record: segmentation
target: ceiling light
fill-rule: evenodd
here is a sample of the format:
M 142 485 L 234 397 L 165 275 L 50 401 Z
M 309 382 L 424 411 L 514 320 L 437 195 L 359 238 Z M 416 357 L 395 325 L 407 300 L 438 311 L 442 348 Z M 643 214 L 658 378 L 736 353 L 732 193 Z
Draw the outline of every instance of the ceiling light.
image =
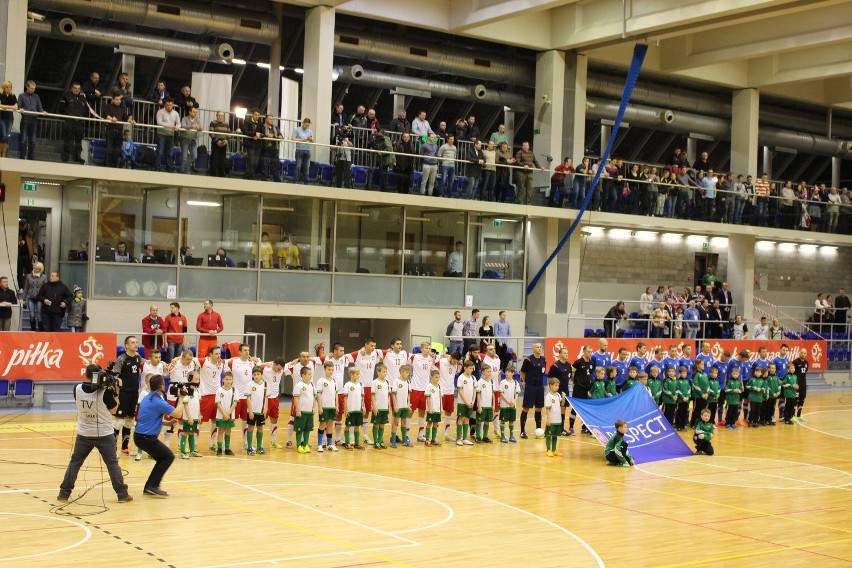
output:
M 296 68 L 295 67 L 294 72 L 298 74 L 302 74 L 304 73 L 304 69 L 302 68 Z
M 241 65 L 246 65 L 247 63 L 245 60 L 236 58 L 234 58 L 230 61 L 234 64 Z
M 234 110 L 234 115 L 239 119 L 245 119 L 245 118 L 247 114 L 247 108 L 243 107 L 236 107 Z
M 775 241 L 761 240 L 762 241 L 757 241 L 756 245 L 765 246 L 771 246 L 776 244 L 776 242 Z
M 817 250 L 818 246 L 814 244 L 800 244 L 798 249 L 802 252 L 806 252 L 811 253 L 815 252 Z
M 207 207 L 221 207 L 221 203 L 208 201 L 201 201 L 189 200 L 185 202 L 187 205 Z
M 631 231 L 624 229 L 610 229 L 608 233 L 609 233 L 610 237 L 617 239 L 627 238 L 632 235 Z
M 258 62 L 256 63 L 257 67 L 259 67 L 265 69 L 270 69 L 271 67 L 270 63 L 264 62 Z

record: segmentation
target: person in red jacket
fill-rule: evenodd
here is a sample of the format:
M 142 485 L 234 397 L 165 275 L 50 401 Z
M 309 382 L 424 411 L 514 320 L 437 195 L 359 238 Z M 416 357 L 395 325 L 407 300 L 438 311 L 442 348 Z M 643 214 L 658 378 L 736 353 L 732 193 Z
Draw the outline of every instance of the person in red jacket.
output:
M 180 304 L 176 302 L 171 302 L 170 307 L 171 312 L 164 320 L 164 328 L 166 332 L 167 354 L 165 361 L 169 362 L 175 357 L 179 356 L 184 348 L 185 336 L 183 335 L 187 330 L 187 321 L 185 316 L 180 313 Z
M 218 344 L 218 340 L 217 335 L 223 331 L 223 325 L 221 316 L 217 312 L 213 311 L 213 302 L 208 299 L 204 301 L 204 311 L 198 315 L 196 329 L 201 335 L 199 339 L 197 357 L 205 357 L 210 347 Z
M 164 347 L 165 320 L 158 315 L 158 307 L 152 304 L 149 314 L 142 319 L 142 328 L 143 332 L 142 343 L 146 350 L 146 354 L 155 349 L 160 349 Z

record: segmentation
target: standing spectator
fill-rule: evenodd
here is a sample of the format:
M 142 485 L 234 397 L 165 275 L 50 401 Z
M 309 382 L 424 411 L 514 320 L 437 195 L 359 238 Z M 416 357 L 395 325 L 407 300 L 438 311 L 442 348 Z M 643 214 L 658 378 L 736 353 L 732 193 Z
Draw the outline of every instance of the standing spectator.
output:
M 454 136 L 456 141 L 463 141 L 467 140 L 467 122 L 462 118 L 458 118 L 454 126 L 450 129 L 448 134 Z
M 518 188 L 518 196 L 520 204 L 525 205 L 531 205 L 533 190 L 533 173 L 532 168 L 534 167 L 542 171 L 545 171 L 538 163 L 534 153 L 531 149 L 528 141 L 524 141 L 520 150 L 516 153 L 515 158 L 516 165 L 522 167 L 515 171 Z
M 477 190 L 482 176 L 483 168 L 485 164 L 485 156 L 482 149 L 482 144 L 480 140 L 476 140 L 471 148 L 469 148 L 468 155 L 467 177 L 468 185 L 466 193 L 466 198 L 471 199 L 475 199 Z
M 263 139 L 260 157 L 262 179 L 266 181 L 272 180 L 276 182 L 281 182 L 279 154 L 279 140 L 283 140 L 283 136 L 275 123 L 275 118 L 271 115 L 266 115 L 263 126 Z
M 211 139 L 211 146 L 210 159 L 211 163 L 210 172 L 210 176 L 221 177 L 226 177 L 227 161 L 227 156 L 229 137 L 223 134 L 230 133 L 230 128 L 227 122 L 225 122 L 225 113 L 220 111 L 216 113 L 216 120 L 211 122 L 209 126 L 209 130 L 215 133 Z
M 797 218 L 795 211 L 796 194 L 792 186 L 792 181 L 788 180 L 785 184 L 780 193 L 780 203 L 779 207 L 780 219 L 780 227 L 787 229 L 794 229 Z
M 411 123 L 406 119 L 406 111 L 401 109 L 398 113 L 398 117 L 392 120 L 391 121 L 388 128 L 390 132 L 401 133 L 399 134 L 407 133 L 411 134 L 412 127 Z
M 42 303 L 39 297 L 40 292 L 47 279 L 43 272 L 43 264 L 37 261 L 33 266 L 32 273 L 26 275 L 24 286 L 24 296 L 27 300 L 31 331 L 44 331 L 44 324 L 41 318 Z
M 818 231 L 822 230 L 823 214 L 823 202 L 825 201 L 826 197 L 820 186 L 815 185 L 811 193 L 807 209 L 811 220 L 810 231 Z
M 481 198 L 486 201 L 494 201 L 495 197 L 496 171 L 496 151 L 494 142 L 489 141 L 487 147 L 482 150 L 485 161 L 483 168 L 483 172 L 482 193 Z
M 457 241 L 455 244 L 455 250 L 448 255 L 447 264 L 447 272 L 444 276 L 456 277 L 460 277 L 464 276 L 464 256 L 463 252 L 464 248 L 462 241 Z
M 338 135 L 341 130 L 348 124 L 346 116 L 344 109 L 344 105 L 341 103 L 337 103 L 333 112 L 332 113 L 332 123 L 334 126 L 334 136 Z
M 628 320 L 628 315 L 625 310 L 625 305 L 623 301 L 619 301 L 606 313 L 604 320 L 604 325 L 606 337 L 616 337 L 617 327 L 621 320 Z
M 23 114 L 21 118 L 20 127 L 19 159 L 35 160 L 36 128 L 38 117 L 34 114 Z M 46 113 L 43 107 L 39 96 L 35 92 L 36 88 L 36 84 L 33 80 L 28 80 L 25 85 L 25 91 L 18 96 L 18 111 L 30 113 Z
M 191 89 L 189 85 L 182 86 L 180 91 L 174 98 L 175 105 L 183 117 L 188 116 L 192 108 L 197 110 L 200 108 L 197 100 L 191 96 Z
M 495 331 L 490 322 L 490 316 L 483 316 L 482 324 L 478 330 L 478 334 L 480 338 L 480 352 L 485 353 L 487 346 L 495 345 L 494 344 Z
M 420 142 L 425 142 L 429 134 L 434 134 L 428 121 L 426 111 L 421 110 L 412 122 L 411 125 L 411 132 L 416 139 L 420 140 Z
M 149 309 L 149 314 L 142 319 L 142 329 L 143 333 L 142 340 L 142 344 L 149 353 L 154 350 L 159 350 L 165 347 L 164 342 L 164 335 L 166 327 L 165 321 L 158 314 L 158 306 L 152 305 Z
M 824 293 L 819 293 L 815 302 L 815 308 L 813 316 L 813 320 L 816 326 L 818 332 L 822 332 L 825 323 L 829 323 L 827 317 L 828 311 L 831 307 L 825 298 Z
M 511 323 L 507 321 L 507 311 L 501 310 L 498 314 L 498 321 L 495 323 L 494 330 L 496 346 L 496 351 L 501 361 L 501 369 L 504 371 L 509 360 L 508 349 L 508 343 L 512 335 Z
M 580 208 L 585 200 L 587 192 L 590 186 L 592 175 L 591 170 L 592 170 L 590 158 L 584 157 L 576 168 L 574 179 L 574 187 L 572 191 L 571 207 L 576 209 Z
M 378 150 L 378 155 L 374 157 L 373 163 L 379 162 L 378 170 L 380 191 L 385 192 L 387 189 L 388 170 L 393 167 L 396 158 L 393 152 L 393 146 L 389 136 L 386 135 L 384 128 L 380 126 L 376 129 L 373 139 L 372 145 L 373 149 Z M 369 172 L 366 189 L 371 190 L 372 172 Z
M 455 135 L 449 134 L 446 139 L 446 142 L 440 146 L 437 153 L 437 157 L 441 160 L 441 189 L 438 196 L 450 197 L 456 170 L 457 147 L 455 145 Z
M 59 102 L 59 113 L 71 117 L 63 123 L 63 139 L 62 162 L 68 162 L 70 158 L 81 164 L 85 163 L 81 155 L 82 149 L 82 140 L 85 126 L 83 119 L 87 117 L 89 112 L 86 97 L 81 92 L 81 84 L 75 80 L 71 85 L 71 89 L 63 95 Z
M 169 172 L 174 172 L 175 168 L 174 159 L 174 148 L 175 134 L 180 131 L 180 116 L 174 109 L 173 103 L 171 99 L 166 99 L 162 107 L 156 112 L 156 121 L 159 128 L 157 135 L 157 140 L 156 169 L 164 168 Z
M 754 183 L 754 188 L 756 212 L 755 224 L 761 226 L 767 226 L 768 220 L 768 211 L 770 188 L 768 177 L 768 173 L 761 174 L 761 179 Z
M 463 322 L 462 338 L 463 337 L 465 352 L 469 351 L 472 347 L 476 347 L 478 342 L 477 341 L 479 327 L 477 322 L 480 312 L 478 309 L 472 309 L 470 317 Z
M 420 145 L 420 155 L 423 156 L 421 184 L 419 190 L 420 194 L 429 196 L 433 195 L 435 182 L 437 176 L 438 164 L 437 153 L 438 155 L 438 147 L 435 142 L 436 137 L 434 133 L 429 133 L 426 142 Z
M 72 301 L 72 293 L 65 284 L 61 282 L 59 272 L 51 272 L 49 280 L 42 285 L 38 295 L 39 300 L 42 304 L 42 315 L 45 325 L 45 331 L 52 332 L 56 332 L 60 331 L 62 321 L 69 303 Z
M 722 331 L 724 327 L 724 323 L 728 321 L 724 318 L 721 306 L 718 299 L 714 299 L 712 306 L 710 308 L 707 319 L 709 320 L 707 328 L 708 329 L 707 338 L 712 339 L 722 339 Z
M 715 267 L 708 265 L 704 274 L 701 279 L 701 284 L 704 289 L 710 286 L 714 286 L 720 282 L 719 277 L 714 273 Z
M 104 91 L 102 84 L 100 82 L 100 74 L 94 70 L 90 75 L 89 79 L 82 84 L 82 92 L 85 97 L 87 102 L 90 107 L 95 108 Z
M 212 300 L 208 299 L 203 302 L 204 311 L 198 315 L 196 325 L 196 331 L 201 334 L 199 341 L 197 352 L 197 357 L 205 357 L 211 347 L 217 345 L 218 341 L 217 337 L 224 329 L 221 315 L 213 310 L 213 304 Z
M 301 126 L 297 126 L 293 131 L 291 136 L 291 140 L 297 142 L 296 146 L 295 155 L 297 177 L 299 182 L 304 183 L 308 182 L 311 155 L 311 145 L 314 141 L 314 136 L 310 126 L 312 121 L 308 118 L 303 118 Z
M 825 232 L 832 233 L 836 233 L 837 229 L 840 211 L 841 198 L 836 187 L 831 187 L 828 195 L 826 199 L 826 215 Z
M 166 335 L 165 339 L 167 346 L 167 350 L 165 362 L 169 362 L 184 350 L 185 337 L 184 335 L 187 331 L 187 320 L 185 316 L 180 313 L 180 305 L 177 301 L 170 303 L 170 314 L 164 318 L 164 327 Z
M 446 331 L 446 335 L 449 341 L 448 352 L 451 354 L 456 353 L 463 354 L 463 331 L 464 325 L 462 321 L 462 316 L 461 311 L 456 310 L 454 313 L 454 318 L 447 327 Z
M 697 337 L 701 318 L 700 313 L 696 306 L 696 300 L 690 298 L 687 309 L 684 311 L 683 318 L 684 322 L 683 326 L 685 339 L 694 339 Z
M 14 291 L 9 288 L 8 281 L 8 277 L 4 276 L 0 278 L 0 331 L 11 331 L 12 306 L 17 304 L 17 296 Z
M 730 291 L 728 282 L 725 281 L 721 283 L 721 287 L 715 293 L 715 298 L 719 299 L 722 310 L 723 317 L 727 321 L 731 319 L 733 303 L 732 293 Z
M 657 308 L 653 312 L 651 315 L 651 338 L 663 338 L 668 336 L 669 327 L 669 323 L 671 316 L 666 306 L 664 301 L 660 301 Z
M 495 147 L 499 148 L 500 145 L 504 143 L 508 144 L 508 137 L 507 137 L 505 124 L 499 124 L 497 130 L 490 135 L 489 142 L 493 142 Z
M 480 131 L 479 127 L 475 124 L 476 120 L 474 115 L 470 115 L 466 122 L 467 126 L 466 131 L 466 136 L 467 140 L 473 142 L 481 139 Z
M 335 186 L 339 188 L 345 187 L 352 188 L 351 172 L 352 160 L 352 144 L 350 140 L 350 135 L 351 129 L 341 129 L 337 139 L 337 147 L 334 153 L 334 172 Z
M 132 124 L 136 123 L 127 112 L 127 108 L 122 102 L 120 94 L 114 93 L 110 102 L 105 105 L 104 112 L 104 117 L 109 123 L 106 129 L 106 143 L 107 147 L 106 160 L 107 167 L 117 167 L 121 161 L 122 151 L 121 145 L 124 137 L 124 123 L 130 122 Z
M 172 99 L 166 87 L 166 83 L 160 79 L 157 84 L 149 100 L 157 104 L 160 109 L 164 108 L 167 100 L 172 100 Z
M 409 194 L 411 189 L 411 185 L 415 159 L 413 155 L 417 153 L 409 132 L 405 132 L 397 142 L 392 145 L 395 153 L 393 168 L 396 181 L 397 192 L 403 194 Z
M 67 308 L 66 321 L 66 326 L 73 332 L 85 332 L 86 324 L 88 320 L 87 309 L 87 301 L 83 296 L 83 291 L 80 286 L 75 285 L 73 289 L 73 297 Z
M 650 316 L 654 309 L 654 296 L 652 292 L 652 288 L 650 286 L 646 288 L 644 293 L 640 295 L 640 315 L 646 317 Z
M 113 85 L 110 91 L 111 95 L 118 94 L 122 97 L 122 103 L 125 107 L 128 115 L 132 115 L 133 94 L 132 87 L 129 81 L 129 74 L 123 71 L 118 77 L 116 84 Z
M 838 296 L 834 299 L 835 317 L 834 323 L 844 326 L 839 329 L 840 332 L 846 332 L 847 317 L 848 311 L 852 307 L 852 303 L 846 293 L 845 288 L 840 288 Z
M 567 193 L 570 193 L 570 188 L 573 187 L 573 174 L 576 172 L 570 157 L 565 157 L 562 163 L 558 164 L 554 169 L 554 173 L 551 177 L 550 198 L 550 204 L 555 207 L 561 208 Z M 566 193 L 566 187 L 569 188 Z
M 438 127 L 435 131 L 436 138 L 440 141 L 445 141 L 450 133 L 447 129 L 447 125 L 445 121 L 440 121 Z
M 190 172 L 197 157 L 197 143 L 198 133 L 204 129 L 198 119 L 198 108 L 191 106 L 181 120 L 180 142 L 182 157 L 181 171 L 186 174 Z
M 778 319 L 773 319 L 772 324 L 769 330 L 769 340 L 780 340 L 784 339 L 783 332 L 783 328 L 780 323 Z
M 365 127 L 373 131 L 377 130 L 380 124 L 374 109 L 368 109 L 366 117 L 366 122 Z
M 263 132 L 263 125 L 260 118 L 260 110 L 254 109 L 250 118 L 244 120 L 241 126 L 241 132 L 247 138 L 243 141 L 246 154 L 246 169 L 243 178 L 249 180 L 254 179 L 254 175 L 258 165 L 262 143 L 261 139 Z M 297 148 L 297 164 L 298 162 L 298 146 Z
M 496 171 L 496 181 L 495 185 L 496 191 L 496 201 L 502 203 L 506 201 L 508 191 L 511 169 L 507 166 L 515 164 L 515 158 L 512 156 L 507 143 L 504 142 L 499 145 L 496 155 L 496 160 L 497 164 Z
M 753 332 L 753 340 L 770 340 L 770 329 L 767 323 L 767 317 L 761 317 L 759 323 L 755 325 Z
M 14 118 L 13 111 L 18 110 L 18 102 L 17 98 L 13 93 L 13 84 L 9 81 L 4 81 L 0 90 L 0 158 L 6 157 Z

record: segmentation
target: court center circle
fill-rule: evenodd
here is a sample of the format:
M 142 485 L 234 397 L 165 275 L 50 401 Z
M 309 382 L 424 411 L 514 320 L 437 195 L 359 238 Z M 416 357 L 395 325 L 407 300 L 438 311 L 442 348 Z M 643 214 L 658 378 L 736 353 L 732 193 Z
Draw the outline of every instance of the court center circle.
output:
M 92 534 L 91 530 L 86 526 L 80 523 L 67 519 L 59 517 L 33 514 L 22 513 L 0 512 L 0 515 L 23 517 L 31 517 L 68 524 L 72 525 L 81 529 L 85 533 L 79 541 L 57 549 L 30 554 L 11 557 L 4 557 L 0 556 L 0 562 L 14 561 L 41 556 L 59 553 L 80 546 L 86 542 L 91 538 Z M 28 547 L 32 541 L 28 541 Z

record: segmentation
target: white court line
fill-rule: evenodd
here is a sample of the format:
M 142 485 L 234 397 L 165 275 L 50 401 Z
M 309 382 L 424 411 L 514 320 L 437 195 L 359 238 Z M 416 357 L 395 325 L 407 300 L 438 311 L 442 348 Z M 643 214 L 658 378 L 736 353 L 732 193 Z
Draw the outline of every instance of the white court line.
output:
M 361 523 L 356 521 L 339 516 L 332 513 L 311 507 L 291 500 L 229 479 L 225 479 L 225 481 L 248 490 L 253 491 L 274 499 L 279 500 L 304 509 L 330 517 L 359 527 L 367 530 L 405 542 L 412 546 L 421 546 L 420 543 L 411 540 Z
M 319 554 L 277 558 L 252 561 L 204 566 L 199 568 L 227 568 L 237 566 L 241 566 L 283 562 L 289 562 L 299 560 L 337 556 L 353 556 L 357 554 L 374 552 L 406 548 L 410 548 L 416 545 L 404 544 L 393 546 L 362 549 Z
M 825 431 L 808 425 L 802 422 L 797 422 L 797 425 L 801 426 L 805 428 L 816 432 L 846 440 L 850 440 L 852 438 L 834 433 Z M 839 412 L 850 412 L 850 410 L 843 411 L 833 410 L 819 410 L 805 414 L 806 417 L 816 414 L 824 413 Z
M 80 523 L 62 517 L 41 515 L 24 513 L 14 513 L 0 512 L 0 515 L 19 516 L 26 516 L 59 521 L 73 525 L 83 529 L 84 533 L 84 537 L 77 542 L 59 549 L 15 557 L 4 558 L 0 557 L 0 562 L 19 560 L 52 554 L 60 553 L 80 546 L 87 542 L 92 536 L 91 530 L 86 526 Z
M 793 478 L 756 471 L 748 469 L 736 468 L 727 467 L 696 460 L 688 462 L 705 466 L 725 469 L 737 473 L 745 473 L 786 480 L 815 485 L 825 488 L 849 490 L 845 486 L 852 484 L 852 481 L 848 484 L 836 486 L 837 485 L 829 485 L 797 478 Z M 802 463 L 803 466 L 812 466 L 815 464 L 808 464 Z M 679 461 L 687 461 L 680 458 L 674 458 Z M 687 475 L 680 478 L 685 480 Z
M 276 486 L 320 487 L 327 488 L 333 487 L 336 488 L 382 491 L 430 501 L 445 508 L 449 514 L 443 520 L 426 526 L 392 532 L 389 534 L 402 534 L 427 530 L 444 524 L 450 521 L 454 516 L 454 510 L 446 504 L 433 498 L 401 491 L 382 488 L 366 487 L 362 487 L 347 485 L 325 484 L 297 483 L 263 483 L 250 485 L 253 487 Z

